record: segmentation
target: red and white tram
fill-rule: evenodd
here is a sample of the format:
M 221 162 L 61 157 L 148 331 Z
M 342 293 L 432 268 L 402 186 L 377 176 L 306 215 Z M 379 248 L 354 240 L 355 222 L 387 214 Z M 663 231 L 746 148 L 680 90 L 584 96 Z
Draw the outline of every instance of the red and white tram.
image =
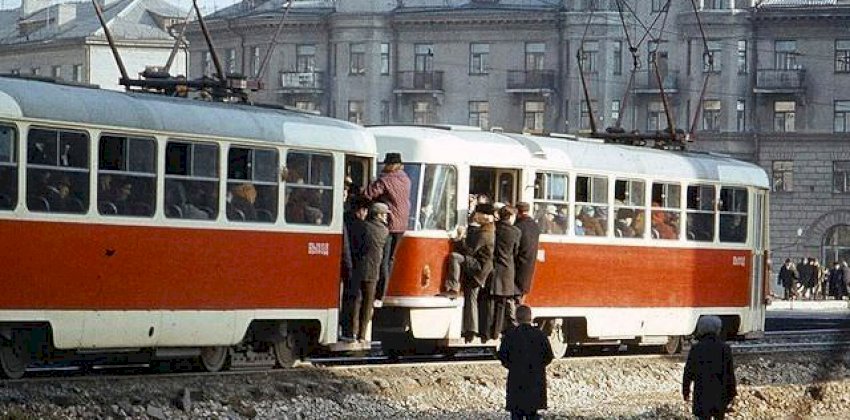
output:
M 540 325 L 547 329 L 557 354 L 564 354 L 568 345 L 610 343 L 665 346 L 668 351 L 677 351 L 681 337 L 691 335 L 700 315 L 720 315 L 728 336 L 756 336 L 763 332 L 764 316 L 768 178 L 760 167 L 723 156 L 607 144 L 568 136 L 561 138 L 493 133 L 469 127 L 431 127 L 387 126 L 369 128 L 375 136 L 379 153 L 401 152 L 413 184 L 410 228 L 398 250 L 388 292 L 373 326 L 373 334 L 390 352 L 460 346 L 462 298 L 454 300 L 439 296 L 451 243 L 447 234 L 466 221 L 469 195 L 485 194 L 498 203 L 530 202 L 542 231 L 533 288 L 527 299 Z
M 365 182 L 373 171 L 374 137 L 361 127 L 345 122 L 289 111 L 111 91 L 0 77 L 0 246 L 5 251 L 0 254 L 0 375 L 20 377 L 31 358 L 48 359 L 68 351 L 142 351 L 155 357 L 196 357 L 208 371 L 225 368 L 231 357 L 250 358 L 258 353 L 285 365 L 309 344 L 328 344 L 336 341 L 339 299 L 339 265 L 342 237 L 343 180 L 347 172 Z

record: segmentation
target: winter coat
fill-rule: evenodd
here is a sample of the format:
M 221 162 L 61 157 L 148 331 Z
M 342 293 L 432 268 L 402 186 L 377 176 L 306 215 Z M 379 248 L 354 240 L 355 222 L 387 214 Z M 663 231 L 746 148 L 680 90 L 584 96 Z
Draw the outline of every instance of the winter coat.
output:
M 536 264 L 540 233 L 540 229 L 536 222 L 530 217 L 518 217 L 513 227 L 518 228 L 521 232 L 518 251 L 515 264 L 515 282 L 518 295 L 525 295 L 530 292 Z
M 402 170 L 398 170 L 391 172 L 382 172 L 377 179 L 367 186 L 363 194 L 371 200 L 385 203 L 389 208 L 389 222 L 388 227 L 390 233 L 402 233 L 407 230 L 410 211 L 410 203 L 409 199 L 411 186 L 411 182 L 406 173 Z
M 815 275 L 816 275 L 814 266 L 810 264 L 805 264 L 797 268 L 799 275 L 800 283 L 805 287 L 809 288 L 814 287 L 815 283 Z
M 522 233 L 517 227 L 505 222 L 496 222 L 494 257 L 493 282 L 490 294 L 496 296 L 515 296 L 517 293 L 515 283 L 515 259 L 518 254 L 520 238 Z
M 845 290 L 844 281 L 845 283 L 844 273 L 842 268 L 836 268 L 832 267 L 829 272 L 828 282 L 829 290 L 829 295 L 838 297 L 843 295 L 843 291 Z
M 706 417 L 723 413 L 737 394 L 733 361 L 730 347 L 715 335 L 709 334 L 700 338 L 698 343 L 693 346 L 689 352 L 683 375 L 682 392 L 685 397 L 689 397 L 691 383 L 694 382 L 692 413 L 698 417 Z
M 519 410 L 528 413 L 547 408 L 547 395 L 546 366 L 551 363 L 554 357 L 550 344 L 545 334 L 539 329 L 528 324 L 522 324 L 504 333 L 498 353 L 498 357 L 504 367 L 508 369 L 508 373 L 506 389 L 506 410 L 511 411 Z
M 385 244 L 389 234 L 387 226 L 381 221 L 374 219 L 366 221 L 355 219 L 350 228 L 352 253 L 352 277 L 351 284 L 358 288 L 361 282 L 378 282 Z
M 780 270 L 778 277 L 778 281 L 784 288 L 788 288 L 792 287 L 794 283 L 794 279 L 798 276 L 795 269 L 792 264 L 790 268 L 783 265 Z
M 484 286 L 493 269 L 493 260 L 495 241 L 495 228 L 494 224 L 490 223 L 474 229 L 472 227 L 468 230 L 466 239 L 463 243 L 461 252 L 465 257 L 463 265 L 466 280 L 480 287 Z
M 842 266 L 842 276 L 843 280 L 846 284 L 850 283 L 850 267 L 844 266 Z

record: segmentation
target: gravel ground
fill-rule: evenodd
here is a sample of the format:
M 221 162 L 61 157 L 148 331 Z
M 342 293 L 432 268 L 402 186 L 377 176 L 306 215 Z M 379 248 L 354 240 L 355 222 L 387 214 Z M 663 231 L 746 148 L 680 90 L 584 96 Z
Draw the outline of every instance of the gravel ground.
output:
M 171 419 L 176 418 L 267 418 L 304 419 L 308 418 L 505 419 L 508 415 L 503 411 L 505 370 L 493 362 L 484 363 L 341 368 L 300 368 L 283 371 L 217 376 L 125 376 L 41 379 L 37 381 L 0 382 L 0 419 L 59 418 Z M 688 408 L 680 397 L 682 358 L 614 357 L 569 359 L 555 362 L 549 369 L 549 410 L 543 414 L 548 418 L 690 418 Z M 736 366 L 740 394 L 730 418 L 849 418 L 850 411 L 850 356 L 843 354 L 822 356 L 786 354 L 771 356 L 738 356 Z

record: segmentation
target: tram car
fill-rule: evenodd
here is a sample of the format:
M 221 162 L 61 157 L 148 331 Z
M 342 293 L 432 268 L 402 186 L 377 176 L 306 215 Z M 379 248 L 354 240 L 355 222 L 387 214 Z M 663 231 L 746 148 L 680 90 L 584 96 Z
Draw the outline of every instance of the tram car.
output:
M 126 93 L 0 76 L 0 246 L 5 251 L 0 254 L 0 375 L 19 378 L 30 363 L 58 359 L 82 353 L 121 352 L 157 359 L 190 358 L 209 372 L 225 368 L 232 362 L 274 362 L 284 366 L 316 346 L 336 343 L 339 306 L 339 285 L 344 177 L 348 174 L 364 184 L 373 173 L 375 145 L 373 136 L 361 127 L 341 121 L 291 111 L 139 93 Z
M 700 315 L 720 315 L 727 336 L 741 338 L 763 335 L 768 221 L 768 177 L 760 167 L 719 155 L 610 144 L 569 136 L 560 138 L 488 132 L 472 127 L 432 127 L 384 126 L 368 128 L 376 137 L 378 153 L 400 152 L 412 182 L 410 227 L 398 248 L 388 291 L 373 324 L 373 339 L 379 340 L 388 352 L 399 354 L 439 350 L 448 351 L 470 345 L 461 339 L 463 298 L 440 297 L 451 247 L 450 233 L 468 221 L 470 203 L 483 194 L 495 202 L 514 204 L 522 201 L 530 203 L 541 233 L 532 288 L 525 301 L 533 307 L 536 321 L 548 334 L 557 357 L 565 354 L 568 346 L 601 344 L 659 346 L 666 352 L 678 352 L 683 338 L 692 334 Z

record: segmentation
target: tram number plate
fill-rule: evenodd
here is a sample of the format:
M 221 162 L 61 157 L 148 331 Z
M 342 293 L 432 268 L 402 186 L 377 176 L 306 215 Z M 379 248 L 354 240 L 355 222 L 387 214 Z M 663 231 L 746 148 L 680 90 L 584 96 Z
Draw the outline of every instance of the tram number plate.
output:
M 330 253 L 329 247 L 329 243 L 323 242 L 319 243 L 309 242 L 308 245 L 308 255 L 319 255 L 328 256 Z
M 732 259 L 732 265 L 735 266 L 745 267 L 746 265 L 746 257 L 744 256 L 733 256 Z

